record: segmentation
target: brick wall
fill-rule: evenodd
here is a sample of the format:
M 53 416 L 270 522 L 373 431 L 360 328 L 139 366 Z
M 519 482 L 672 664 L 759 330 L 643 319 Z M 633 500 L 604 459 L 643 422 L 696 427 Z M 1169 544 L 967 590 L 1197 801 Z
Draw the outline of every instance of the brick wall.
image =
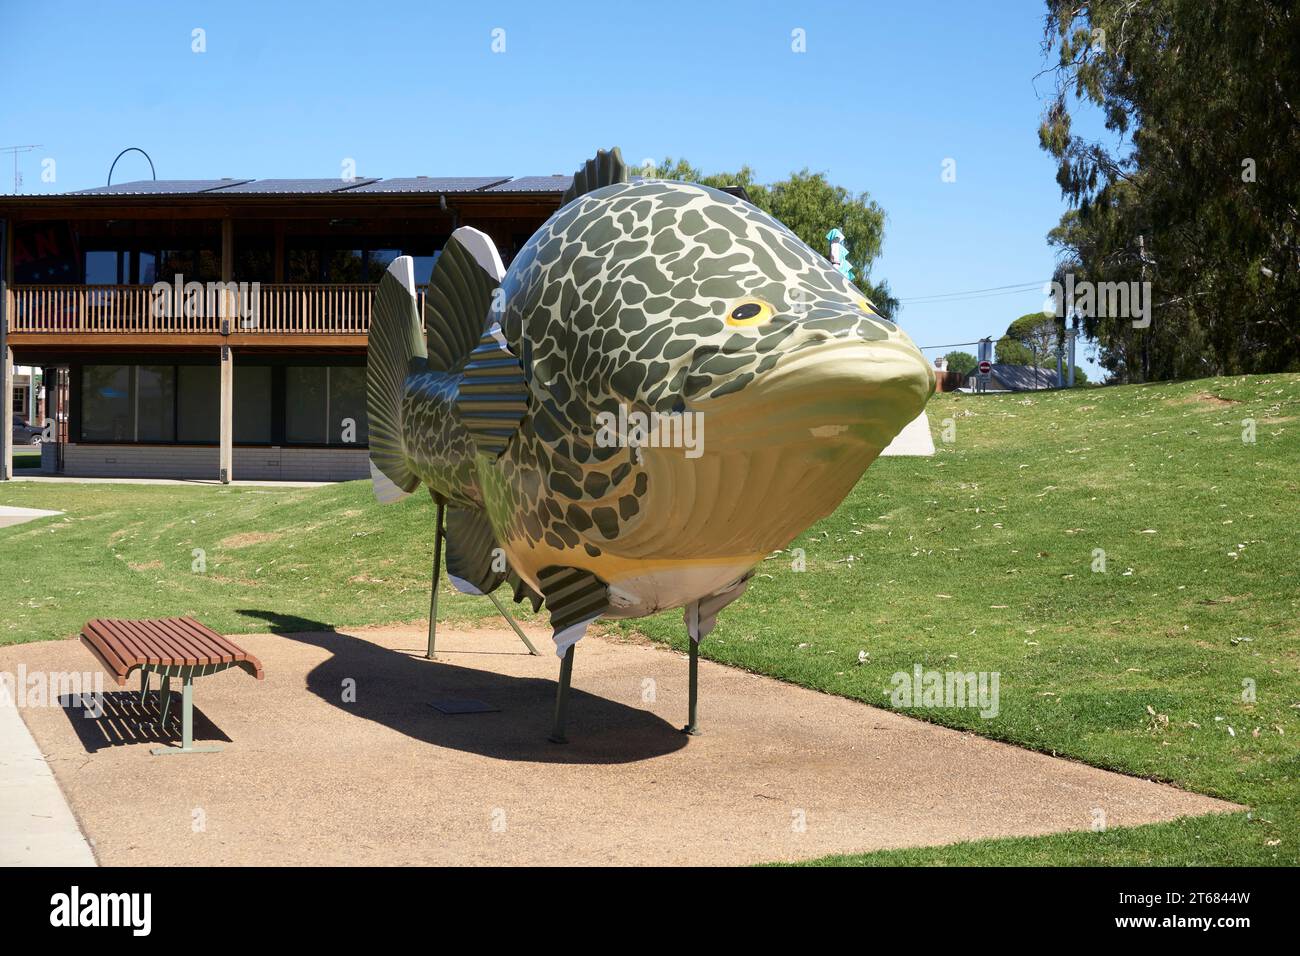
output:
M 219 476 L 219 452 L 218 448 L 168 445 L 99 445 L 79 443 L 65 445 L 63 474 L 78 477 L 130 477 L 216 480 Z M 245 480 L 342 481 L 369 477 L 367 448 L 246 448 L 236 447 L 233 451 L 233 479 Z M 50 444 L 42 448 L 42 471 L 54 472 L 54 446 Z

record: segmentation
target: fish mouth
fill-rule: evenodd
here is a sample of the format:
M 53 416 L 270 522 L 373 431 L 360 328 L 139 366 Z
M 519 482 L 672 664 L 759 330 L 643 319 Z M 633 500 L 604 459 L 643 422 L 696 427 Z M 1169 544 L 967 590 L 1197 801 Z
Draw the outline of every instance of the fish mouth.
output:
M 838 337 L 812 341 L 786 352 L 774 366 L 737 391 L 717 397 L 686 395 L 686 409 L 701 414 L 705 430 L 704 451 L 731 451 L 762 444 L 806 446 L 809 452 L 853 449 L 878 453 L 923 409 L 935 387 L 934 371 L 918 350 L 907 341 L 892 339 L 871 341 L 856 337 Z

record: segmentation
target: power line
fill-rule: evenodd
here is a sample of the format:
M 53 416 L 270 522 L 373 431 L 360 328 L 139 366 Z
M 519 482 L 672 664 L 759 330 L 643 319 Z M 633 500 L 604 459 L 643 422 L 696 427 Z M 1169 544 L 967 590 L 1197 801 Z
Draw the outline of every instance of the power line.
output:
M 957 301 L 964 298 L 979 298 L 995 295 L 1016 294 L 1043 287 L 1047 280 L 1043 280 L 1009 285 L 957 292 L 925 295 L 898 299 L 902 303 L 933 302 L 942 301 Z

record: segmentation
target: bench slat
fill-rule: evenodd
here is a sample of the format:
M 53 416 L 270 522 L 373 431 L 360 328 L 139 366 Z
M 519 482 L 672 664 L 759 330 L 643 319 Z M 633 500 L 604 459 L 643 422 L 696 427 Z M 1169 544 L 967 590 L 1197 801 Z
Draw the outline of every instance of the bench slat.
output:
M 138 620 L 108 619 L 91 619 L 82 629 L 82 640 L 120 684 L 124 684 L 131 670 L 138 666 L 207 668 L 237 665 L 258 679 L 263 679 L 262 665 L 256 658 L 192 617 Z
M 123 641 L 110 622 L 102 620 L 96 620 L 89 623 L 88 627 L 96 638 L 99 645 L 109 650 L 121 660 L 123 667 L 121 672 L 124 676 L 133 667 L 146 662 L 141 660 L 135 650 Z
M 179 639 L 172 629 L 158 626 L 157 622 L 146 620 L 127 622 L 137 630 L 147 635 L 151 635 L 166 648 L 168 657 L 172 662 L 189 666 L 196 666 L 204 662 L 204 655 L 201 650 L 193 647 L 187 642 Z

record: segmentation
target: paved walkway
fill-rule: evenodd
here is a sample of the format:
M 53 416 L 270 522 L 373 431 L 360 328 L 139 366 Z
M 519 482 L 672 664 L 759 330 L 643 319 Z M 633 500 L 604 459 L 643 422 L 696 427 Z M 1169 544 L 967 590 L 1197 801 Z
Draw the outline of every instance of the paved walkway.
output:
M 63 514 L 59 511 L 55 511 L 0 505 L 0 528 L 24 523 L 39 518 Z
M 0 687 L 0 866 L 94 866 L 94 857 L 45 759 L 25 725 L 11 696 Z
M 894 456 L 934 456 L 935 447 L 931 433 L 928 415 L 923 411 L 919 416 L 907 425 L 881 453 L 881 457 Z
M 558 661 L 552 653 L 529 657 L 509 630 L 439 630 L 439 662 L 423 660 L 424 627 L 236 637 L 266 665 L 263 683 L 235 669 L 196 681 L 195 740 L 223 742 L 222 753 L 153 757 L 147 750 L 156 737 L 141 729 L 138 694 L 112 691 L 99 721 L 56 707 L 26 708 L 23 713 L 103 864 L 741 864 L 994 837 L 1090 829 L 1098 809 L 1112 828 L 1235 809 L 1231 804 L 999 743 L 704 661 L 700 664 L 702 737 L 685 737 L 678 730 L 686 715 L 687 664 L 684 656 L 656 646 L 588 635 L 576 648 L 568 746 L 547 743 Z M 59 641 L 0 648 L 0 670 L 85 671 L 95 665 L 79 642 Z M 448 701 L 484 701 L 496 712 L 446 715 L 430 705 Z M 545 632 L 533 630 L 537 647 L 550 649 Z

